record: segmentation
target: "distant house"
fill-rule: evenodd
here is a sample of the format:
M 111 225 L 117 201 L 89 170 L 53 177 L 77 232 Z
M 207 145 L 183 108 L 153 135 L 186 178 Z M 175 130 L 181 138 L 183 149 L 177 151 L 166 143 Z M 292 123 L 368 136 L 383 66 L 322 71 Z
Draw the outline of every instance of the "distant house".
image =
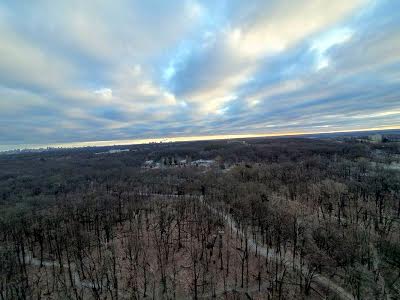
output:
M 206 160 L 200 159 L 198 160 L 192 161 L 191 164 L 192 166 L 201 167 L 209 167 L 213 164 L 214 164 L 215 161 L 213 160 Z
M 144 162 L 142 168 L 149 169 L 153 168 L 154 164 L 154 161 L 152 160 L 148 160 Z
M 148 160 L 144 161 L 142 168 L 146 169 L 161 168 L 183 168 L 192 166 L 193 167 L 210 167 L 216 163 L 216 160 L 209 160 L 201 159 L 193 161 L 191 161 L 191 158 L 187 156 L 184 160 L 178 157 L 174 156 L 168 156 L 166 157 L 161 157 L 159 161 L 157 162 L 153 160 Z

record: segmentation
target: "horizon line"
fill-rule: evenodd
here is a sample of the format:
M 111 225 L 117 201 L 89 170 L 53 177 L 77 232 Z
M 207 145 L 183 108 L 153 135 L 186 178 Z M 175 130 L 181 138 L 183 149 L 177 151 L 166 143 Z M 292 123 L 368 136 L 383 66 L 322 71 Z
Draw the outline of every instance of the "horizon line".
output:
M 307 132 L 289 132 L 277 133 L 231 134 L 209 135 L 187 136 L 153 138 L 110 140 L 89 141 L 83 142 L 69 142 L 57 143 L 35 144 L 20 144 L 21 148 L 16 148 L 20 145 L 15 144 L 8 144 L 0 145 L 0 152 L 14 151 L 19 150 L 34 150 L 50 148 L 60 148 L 65 149 L 76 148 L 95 147 L 118 146 L 138 145 L 154 143 L 192 142 L 193 141 L 222 140 L 245 138 L 277 137 L 300 136 L 318 134 L 349 133 L 389 130 L 400 130 L 400 127 L 391 127 L 387 126 L 387 127 L 356 129 L 358 130 L 337 130 L 329 131 Z

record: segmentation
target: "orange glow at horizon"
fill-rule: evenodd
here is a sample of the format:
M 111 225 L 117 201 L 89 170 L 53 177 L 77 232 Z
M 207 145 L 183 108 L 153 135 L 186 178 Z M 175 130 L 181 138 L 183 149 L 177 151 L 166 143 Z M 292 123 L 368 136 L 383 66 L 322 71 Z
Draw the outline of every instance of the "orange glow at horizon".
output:
M 372 128 L 368 128 L 353 130 L 345 130 L 323 131 L 314 132 L 312 131 L 298 131 L 277 133 L 251 134 L 237 134 L 215 135 L 184 136 L 180 137 L 170 137 L 156 138 L 136 139 L 113 140 L 105 141 L 98 141 L 78 142 L 66 143 L 50 144 L 41 147 L 59 147 L 66 148 L 98 146 L 128 145 L 156 143 L 181 142 L 215 140 L 235 139 L 244 138 L 271 137 L 297 136 L 315 134 L 343 133 L 358 132 L 368 131 L 385 130 L 393 130 L 400 129 L 400 127 L 385 126 L 387 127 Z

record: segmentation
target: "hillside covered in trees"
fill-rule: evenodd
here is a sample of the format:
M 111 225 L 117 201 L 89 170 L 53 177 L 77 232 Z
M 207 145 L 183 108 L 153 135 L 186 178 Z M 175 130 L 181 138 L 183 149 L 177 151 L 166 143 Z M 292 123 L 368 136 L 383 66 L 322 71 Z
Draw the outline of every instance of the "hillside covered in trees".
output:
M 4 155 L 0 155 L 0 299 L 352 299 L 400 299 L 400 144 L 395 142 L 371 142 L 348 138 L 265 138 L 258 139 L 157 144 L 123 147 L 122 151 L 111 148 L 88 148 Z

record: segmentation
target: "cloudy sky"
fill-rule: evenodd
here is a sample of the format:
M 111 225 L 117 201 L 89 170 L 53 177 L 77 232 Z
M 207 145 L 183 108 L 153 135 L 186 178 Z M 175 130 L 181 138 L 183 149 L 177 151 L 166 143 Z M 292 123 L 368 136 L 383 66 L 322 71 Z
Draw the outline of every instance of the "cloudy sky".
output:
M 247 0 L 207 0 L 85 1 L 77 0 L 59 1 L 47 0 L 26 1 L 4 0 L 0 2 L 0 145 L 52 144 L 76 142 L 237 134 L 276 134 L 310 132 L 323 132 L 377 128 L 400 128 L 400 1 L 394 0 Z

